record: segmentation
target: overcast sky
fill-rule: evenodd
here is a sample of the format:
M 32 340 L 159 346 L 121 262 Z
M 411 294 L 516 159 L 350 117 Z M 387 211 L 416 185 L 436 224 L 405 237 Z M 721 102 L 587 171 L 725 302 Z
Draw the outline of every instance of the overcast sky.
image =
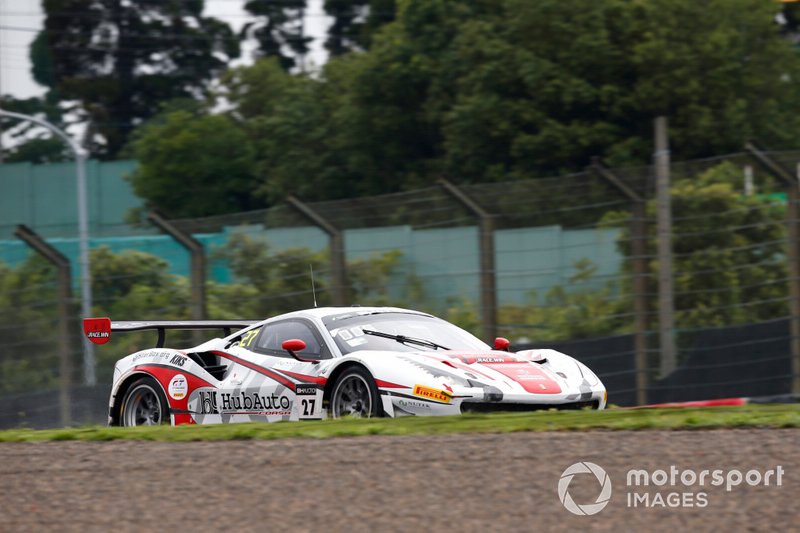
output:
M 43 17 L 40 0 L 0 0 L 0 94 L 10 94 L 19 98 L 42 95 L 45 89 L 35 83 L 30 75 L 29 46 L 43 25 Z M 309 0 L 305 23 L 306 34 L 314 39 L 311 44 L 311 51 L 308 60 L 318 67 L 324 63 L 327 57 L 324 47 L 325 34 L 332 20 L 323 13 L 322 0 Z M 205 14 L 225 20 L 237 31 L 248 20 L 248 16 L 243 10 L 244 0 L 206 0 Z M 249 51 L 253 48 L 244 45 L 242 58 L 233 64 L 251 63 Z

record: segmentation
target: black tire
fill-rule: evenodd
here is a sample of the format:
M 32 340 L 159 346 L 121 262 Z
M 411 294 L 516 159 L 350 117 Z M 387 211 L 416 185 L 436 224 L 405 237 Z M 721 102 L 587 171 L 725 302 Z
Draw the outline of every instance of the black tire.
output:
M 360 366 L 354 366 L 344 371 L 335 382 L 330 396 L 329 413 L 332 418 L 340 418 L 344 416 L 365 417 L 381 417 L 383 412 L 379 390 L 368 370 Z
M 154 378 L 147 376 L 137 380 L 128 388 L 121 405 L 120 412 L 119 425 L 129 427 L 133 426 L 171 424 L 168 401 L 161 387 Z

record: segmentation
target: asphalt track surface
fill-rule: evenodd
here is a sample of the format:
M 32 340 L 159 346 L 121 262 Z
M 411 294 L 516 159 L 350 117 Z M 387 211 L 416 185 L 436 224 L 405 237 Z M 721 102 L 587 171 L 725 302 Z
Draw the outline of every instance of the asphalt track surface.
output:
M 660 531 L 797 531 L 800 523 L 800 429 L 760 430 L 543 433 L 390 437 L 177 443 L 133 442 L 0 443 L 0 531 L 378 531 L 548 531 L 569 530 Z M 627 487 L 626 474 L 629 469 L 668 470 L 672 464 L 681 470 L 724 469 L 761 470 L 783 466 L 782 485 L 738 486 L 727 492 L 724 487 Z M 612 482 L 612 496 L 604 510 L 592 516 L 572 516 L 559 501 L 557 487 L 562 473 L 570 464 L 588 460 L 606 469 Z M 668 494 L 672 492 L 706 493 L 706 507 L 628 507 L 628 491 Z M 577 503 L 594 503 L 601 486 L 590 473 L 575 476 L 568 488 Z

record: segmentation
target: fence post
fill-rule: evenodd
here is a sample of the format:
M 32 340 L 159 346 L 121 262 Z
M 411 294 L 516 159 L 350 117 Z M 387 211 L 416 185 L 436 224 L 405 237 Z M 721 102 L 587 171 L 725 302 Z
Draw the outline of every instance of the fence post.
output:
M 71 269 L 69 261 L 64 255 L 50 245 L 36 233 L 25 225 L 17 225 L 14 235 L 23 241 L 46 260 L 57 268 L 58 309 L 59 363 L 59 409 L 61 424 L 65 427 L 70 425 L 71 420 L 72 352 L 72 331 L 71 324 L 74 311 L 72 304 L 72 288 Z
M 190 273 L 191 295 L 191 312 L 193 320 L 205 320 L 207 316 L 206 309 L 206 259 L 203 245 L 190 234 L 177 228 L 157 210 L 153 210 L 146 215 L 148 220 L 170 236 L 190 253 L 191 263 Z M 199 344 L 204 340 L 201 332 L 193 331 L 193 340 Z
M 744 146 L 747 153 L 761 166 L 769 173 L 783 182 L 787 196 L 786 222 L 787 228 L 787 254 L 789 265 L 790 313 L 790 328 L 791 368 L 792 374 L 791 393 L 800 395 L 800 224 L 798 204 L 799 199 L 798 190 L 798 180 L 788 171 L 766 154 L 764 149 L 754 141 L 747 141 Z
M 658 279 L 658 287 L 659 345 L 660 374 L 662 378 L 671 374 L 677 367 L 677 354 L 675 338 L 673 258 L 672 245 L 671 183 L 670 178 L 670 157 L 667 126 L 667 117 L 659 116 L 654 119 L 655 148 L 654 157 L 656 180 L 657 235 Z
M 605 180 L 631 201 L 631 218 L 630 222 L 631 244 L 631 256 L 633 275 L 634 316 L 634 341 L 636 384 L 636 404 L 643 405 L 647 403 L 648 370 L 647 351 L 647 336 L 648 321 L 647 298 L 647 268 L 646 245 L 647 241 L 646 204 L 645 199 L 628 186 L 603 164 L 600 158 L 596 157 L 592 159 L 591 171 Z
M 451 182 L 441 177 L 438 181 L 440 185 L 447 193 L 479 219 L 480 284 L 481 318 L 483 334 L 492 346 L 497 335 L 497 310 L 496 287 L 495 249 L 494 232 L 494 217 Z
M 346 260 L 345 256 L 344 237 L 342 232 L 310 207 L 295 197 L 290 195 L 286 198 L 286 202 L 327 234 L 329 238 L 331 269 L 331 298 L 334 306 L 347 306 Z

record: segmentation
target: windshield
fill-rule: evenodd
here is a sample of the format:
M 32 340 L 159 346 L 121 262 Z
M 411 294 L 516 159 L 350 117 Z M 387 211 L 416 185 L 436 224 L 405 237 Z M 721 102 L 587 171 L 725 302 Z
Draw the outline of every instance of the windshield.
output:
M 432 351 L 446 349 L 456 350 L 483 351 L 490 349 L 487 345 L 469 333 L 441 319 L 417 314 L 397 312 L 376 312 L 366 314 L 355 312 L 328 317 L 323 321 L 343 354 L 364 350 L 413 351 Z

